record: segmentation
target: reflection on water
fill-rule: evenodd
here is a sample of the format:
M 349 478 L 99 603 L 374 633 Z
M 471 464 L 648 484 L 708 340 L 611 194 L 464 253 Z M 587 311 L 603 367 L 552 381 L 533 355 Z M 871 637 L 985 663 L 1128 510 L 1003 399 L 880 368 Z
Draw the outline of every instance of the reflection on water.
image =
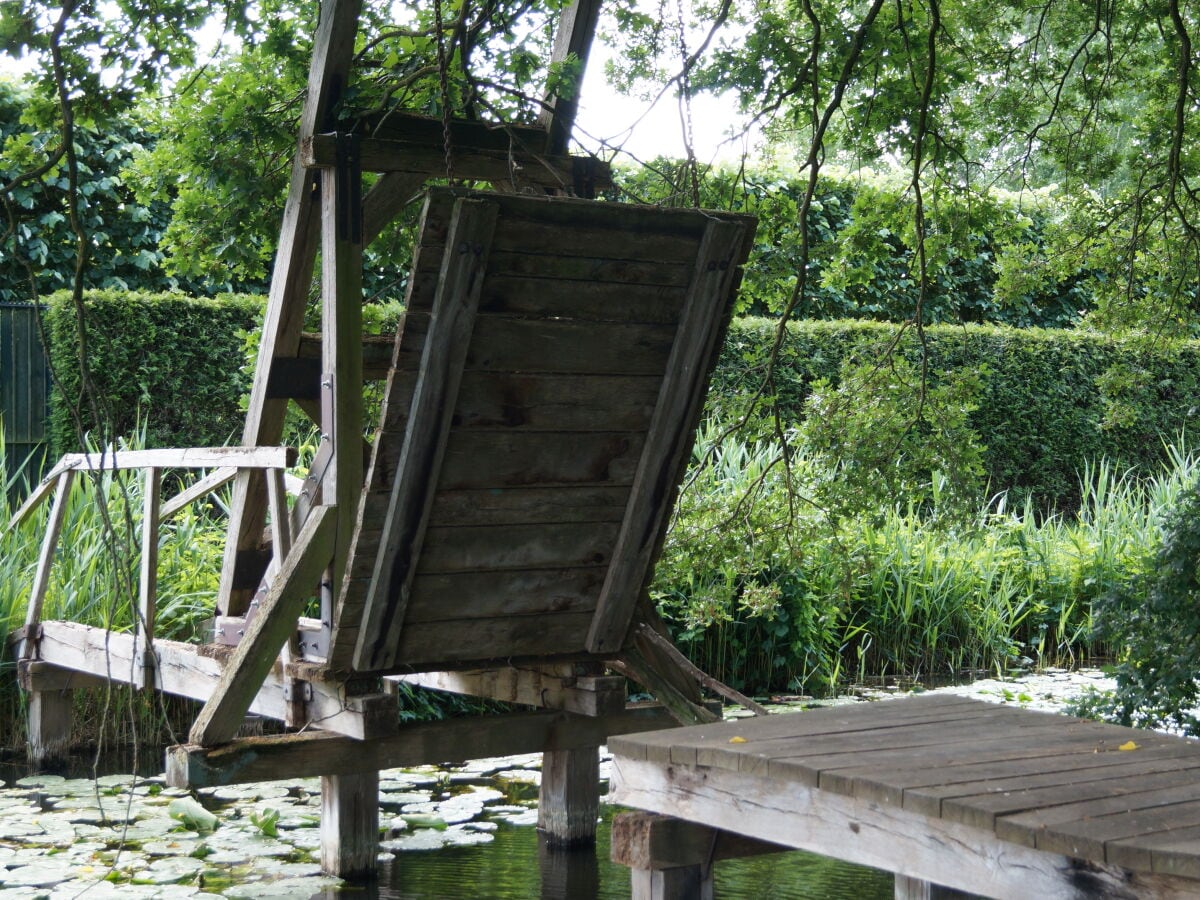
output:
M 551 851 L 540 846 L 535 828 L 501 825 L 490 844 L 399 854 L 391 865 L 382 869 L 378 886 L 348 895 L 370 900 L 454 900 L 528 900 L 532 898 L 576 900 L 629 898 L 629 870 L 608 860 L 611 810 L 605 810 L 595 850 Z M 716 895 L 727 900 L 764 897 L 773 900 L 892 900 L 894 888 L 891 874 L 797 852 L 721 862 L 716 865 Z

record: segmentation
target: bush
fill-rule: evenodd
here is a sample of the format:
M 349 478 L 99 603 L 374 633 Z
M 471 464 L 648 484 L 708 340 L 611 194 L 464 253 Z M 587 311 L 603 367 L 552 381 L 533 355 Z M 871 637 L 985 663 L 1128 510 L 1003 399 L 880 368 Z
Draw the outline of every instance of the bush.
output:
M 101 409 L 96 409 L 82 396 L 77 314 L 68 292 L 51 295 L 47 318 L 54 385 L 51 422 L 51 446 L 54 457 L 81 449 L 74 409 L 79 412 L 84 430 L 93 433 L 99 443 L 143 430 L 147 447 L 222 445 L 239 436 L 244 415 L 239 404 L 249 386 L 244 335 L 260 323 L 263 308 L 260 296 L 226 295 L 210 299 L 171 294 L 150 294 L 114 291 L 86 292 L 83 313 L 86 330 L 87 363 Z
M 1165 461 L 1164 445 L 1194 427 L 1197 411 L 1193 398 L 1200 393 L 1200 343 L 1117 340 L 1079 331 L 943 326 L 925 328 L 922 341 L 915 331 L 888 324 L 858 321 L 789 322 L 771 384 L 754 415 L 763 433 L 776 429 L 775 413 L 785 429 L 801 423 L 815 386 L 824 383 L 826 392 L 841 385 L 844 367 L 878 367 L 875 385 L 857 388 L 863 410 L 869 408 L 878 393 L 908 382 L 907 391 L 915 396 L 923 387 L 910 373 L 914 368 L 926 373 L 928 398 L 966 379 L 978 382 L 968 397 L 972 408 L 965 424 L 978 436 L 986 482 L 992 492 L 1010 491 L 1010 502 L 1018 505 L 1031 496 L 1039 509 L 1070 511 L 1080 506 L 1079 475 L 1091 462 L 1105 457 L 1116 467 L 1154 471 Z M 728 422 L 740 418 L 761 385 L 777 323 L 766 319 L 740 319 L 731 327 L 708 400 L 710 413 Z M 886 355 L 892 346 L 908 374 L 895 375 Z M 848 393 L 845 410 L 855 413 L 855 392 Z

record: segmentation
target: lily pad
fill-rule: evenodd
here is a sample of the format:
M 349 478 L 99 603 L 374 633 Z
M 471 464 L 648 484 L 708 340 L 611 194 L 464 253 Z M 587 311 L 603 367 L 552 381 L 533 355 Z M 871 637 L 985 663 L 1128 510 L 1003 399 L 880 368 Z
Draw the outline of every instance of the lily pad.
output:
M 342 880 L 329 876 L 323 876 L 316 878 L 285 878 L 280 880 L 237 885 L 230 887 L 223 892 L 225 897 L 235 900 L 291 900 L 296 897 L 311 896 L 323 890 L 339 886 Z
M 137 873 L 134 880 L 142 883 L 157 884 L 170 884 L 193 879 L 205 865 L 204 861 L 185 856 L 155 859 L 149 866 Z
M 173 799 L 168 807 L 168 813 L 170 817 L 185 825 L 189 829 L 203 834 L 214 831 L 219 825 L 219 819 L 193 799 L 186 797 Z

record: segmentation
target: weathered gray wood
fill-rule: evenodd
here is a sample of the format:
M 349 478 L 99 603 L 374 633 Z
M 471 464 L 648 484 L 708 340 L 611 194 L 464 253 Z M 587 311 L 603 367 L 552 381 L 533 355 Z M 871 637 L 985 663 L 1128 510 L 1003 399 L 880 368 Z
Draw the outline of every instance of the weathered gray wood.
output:
M 315 508 L 296 539 L 291 551 L 284 561 L 246 634 L 238 645 L 213 694 L 194 722 L 189 738 L 194 743 L 207 746 L 228 741 L 233 737 L 272 665 L 276 654 L 296 625 L 296 621 L 321 574 L 329 564 L 334 549 L 336 517 L 331 507 Z
M 72 727 L 73 692 L 69 690 L 55 691 L 34 691 L 29 695 L 27 711 L 28 739 L 28 753 L 30 760 L 40 765 L 50 765 L 64 760 L 69 752 Z
M 156 686 L 156 667 L 153 648 L 156 617 L 158 552 L 159 534 L 159 512 L 161 489 L 161 470 L 151 467 L 144 471 L 140 570 L 137 621 L 138 659 L 141 669 L 141 688 L 152 689 Z
M 456 251 L 446 261 L 440 280 L 432 330 L 425 343 L 421 374 L 414 392 L 413 404 L 378 553 L 362 613 L 363 624 L 355 650 L 354 663 L 359 671 L 386 668 L 397 660 L 396 649 L 433 496 L 433 486 L 439 474 L 464 361 L 474 325 L 477 303 L 497 214 L 496 205 L 485 202 L 460 200 L 456 203 L 448 243 Z
M 17 664 L 17 682 L 21 689 L 28 692 L 43 691 L 47 692 L 73 690 L 79 688 L 89 688 L 102 687 L 109 683 L 107 678 L 73 671 L 39 660 L 25 660 Z
M 559 709 L 590 716 L 618 715 L 625 707 L 625 686 L 623 678 L 575 675 L 573 666 L 568 664 L 555 667 L 523 668 L 511 667 L 499 669 L 447 672 L 431 672 L 389 677 L 393 680 L 436 690 L 549 709 Z
M 453 118 L 449 122 L 451 144 L 472 148 L 506 151 L 513 149 L 544 153 L 545 131 L 540 125 Z M 375 138 L 425 144 L 440 148 L 444 139 L 443 131 L 445 124 L 441 118 L 410 111 L 390 109 L 382 113 L 368 114 L 355 121 L 357 133 Z M 444 165 L 438 175 L 445 177 Z
M 712 875 L 698 865 L 675 868 L 661 869 L 631 869 L 631 900 L 713 900 L 714 890 Z
M 558 655 L 583 652 L 583 637 L 591 612 L 528 616 L 513 616 L 485 619 L 449 619 L 438 622 L 412 622 L 407 624 L 401 637 L 397 659 L 414 668 L 427 668 L 440 662 L 452 664 L 489 661 L 496 658 L 497 649 L 503 647 L 508 657 L 529 659 L 542 658 L 552 659 Z M 446 635 L 453 635 L 453 641 L 446 640 Z
M 582 716 L 562 711 L 502 714 L 485 718 L 472 717 L 405 725 L 395 736 L 358 740 L 318 731 L 280 736 L 249 738 L 211 749 L 190 745 L 174 746 L 167 751 L 167 776 L 169 784 L 179 787 L 202 787 L 253 781 L 360 772 L 457 760 L 597 746 L 610 735 L 667 728 L 674 721 L 658 704 L 633 704 L 617 715 L 598 717 Z
M 611 861 L 633 868 L 676 868 L 695 865 L 708 868 L 715 861 L 791 851 L 790 847 L 744 837 L 736 833 L 717 830 L 698 823 L 648 812 L 634 811 L 621 813 L 613 818 L 611 849 Z
M 267 396 L 270 370 L 274 358 L 295 356 L 303 323 L 306 301 L 316 255 L 319 229 L 316 173 L 305 168 L 297 152 L 281 228 L 243 436 L 244 446 L 272 445 L 280 440 L 287 402 Z M 314 42 L 298 144 L 318 130 L 332 126 L 332 112 L 346 87 L 362 0 L 324 0 Z M 236 586 L 235 577 L 241 552 L 257 548 L 264 521 L 266 497 L 262 478 L 246 471 L 236 480 L 218 598 L 218 612 L 223 615 L 243 614 L 254 590 Z
M 576 163 L 571 157 L 541 155 L 456 145 L 451 147 L 454 171 L 457 176 L 473 180 L 556 188 L 568 190 L 574 186 Z M 444 176 L 446 167 L 445 153 L 441 147 L 410 141 L 364 138 L 361 143 L 363 171 L 385 173 L 392 172 L 425 177 Z M 333 167 L 336 158 L 335 137 L 331 134 L 317 134 L 303 141 L 302 156 L 303 164 L 313 169 Z M 608 165 L 599 161 L 591 166 L 593 179 L 600 188 L 611 185 L 611 171 Z
M 624 486 L 593 486 L 583 485 L 471 490 L 440 490 L 435 499 L 430 519 L 444 526 L 543 524 L 582 522 L 621 522 L 629 489 Z
M 332 462 L 325 472 L 322 486 L 324 501 L 336 509 L 335 545 L 331 565 L 331 581 L 335 593 L 341 584 L 350 550 L 364 480 L 362 451 L 363 416 L 362 303 L 362 273 L 361 172 L 352 146 L 334 168 L 321 179 L 322 203 L 321 224 L 322 296 L 322 386 L 328 397 L 323 402 L 322 440 L 331 444 Z
M 236 467 L 229 466 L 218 468 L 201 478 L 160 506 L 159 521 L 165 521 L 190 504 L 225 485 L 235 477 L 238 471 Z
M 547 133 L 545 151 L 551 155 L 567 152 L 578 108 L 579 94 L 601 8 L 601 0 L 576 0 L 561 11 L 550 63 L 560 63 L 572 58 L 578 61 L 578 78 L 565 95 L 551 94 L 545 98 L 543 111 L 539 114 L 539 121 Z
M 643 590 L 692 439 L 696 416 L 704 394 L 705 382 L 736 281 L 745 229 L 740 222 L 715 221 L 709 224 L 702 241 L 688 295 L 633 488 L 627 513 L 586 645 L 594 653 L 613 653 L 623 646 L 636 603 Z
M 25 621 L 26 637 L 18 643 L 15 655 L 18 660 L 29 658 L 31 649 L 28 631 L 41 622 L 42 610 L 49 585 L 50 571 L 65 518 L 74 473 L 74 469 L 65 469 L 56 476 L 54 482 L 57 490 L 44 533 L 29 599 L 27 605 Z
M 363 197 L 363 245 L 368 246 L 401 211 L 415 199 L 423 186 L 425 179 L 424 175 L 410 176 L 399 173 L 384 173 Z
M 605 572 L 603 565 L 593 567 L 495 571 L 418 575 L 414 583 L 413 596 L 428 599 L 410 606 L 408 617 L 410 622 L 443 621 L 450 617 L 476 617 L 487 618 L 517 615 L 537 615 L 567 612 L 589 612 L 593 610 Z
M 325 873 L 352 880 L 371 876 L 375 873 L 379 836 L 378 771 L 347 775 L 326 775 L 321 777 L 321 857 L 322 869 Z
M 111 633 L 99 628 L 64 622 L 43 623 L 39 645 L 40 664 L 50 665 L 62 671 L 48 687 L 89 687 L 91 678 L 126 684 L 137 684 L 135 638 L 131 633 Z M 324 729 L 361 740 L 394 732 L 396 721 L 393 701 L 351 695 L 342 683 L 313 683 L 313 697 L 305 704 L 310 723 L 318 723 Z M 155 644 L 160 691 L 205 702 L 211 697 L 235 648 L 204 647 L 159 639 Z M 279 667 L 273 665 L 251 703 L 249 713 L 283 721 L 287 714 L 284 698 L 284 676 Z M 70 680 L 73 674 L 80 680 Z
M 596 523 L 564 524 L 551 525 L 473 526 L 429 529 L 426 547 L 421 557 L 419 571 L 422 575 L 512 569 L 521 570 L 543 568 L 591 567 L 607 564 L 617 532 L 616 524 Z
M 563 750 L 548 750 L 543 752 L 538 807 L 538 829 L 550 845 L 562 847 L 576 846 L 594 843 L 599 809 L 599 746 Z
M 612 802 L 678 817 L 748 836 L 847 860 L 985 896 L 1057 898 L 1150 896 L 1180 898 L 1195 894 L 1195 881 L 1142 874 L 1011 844 L 984 830 L 919 816 L 888 805 L 866 802 L 793 783 L 722 769 L 662 766 L 616 755 L 609 797 Z

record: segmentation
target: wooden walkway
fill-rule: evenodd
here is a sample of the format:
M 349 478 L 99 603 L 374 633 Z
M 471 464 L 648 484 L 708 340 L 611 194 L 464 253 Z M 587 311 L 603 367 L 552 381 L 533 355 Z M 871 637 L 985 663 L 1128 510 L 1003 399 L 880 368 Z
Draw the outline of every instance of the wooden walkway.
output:
M 635 896 L 671 896 L 671 869 L 685 877 L 688 863 L 703 865 L 730 853 L 717 850 L 723 832 L 775 843 L 755 850 L 799 848 L 897 872 L 897 896 L 930 895 L 930 884 L 996 897 L 1200 897 L 1200 742 L 940 694 L 614 738 L 609 745 L 615 756 L 611 798 L 615 803 L 709 826 L 712 840 L 691 839 L 706 858 L 687 861 L 678 832 L 669 842 L 655 838 L 653 829 L 679 825 L 636 815 L 614 832 L 614 858 L 635 868 Z

